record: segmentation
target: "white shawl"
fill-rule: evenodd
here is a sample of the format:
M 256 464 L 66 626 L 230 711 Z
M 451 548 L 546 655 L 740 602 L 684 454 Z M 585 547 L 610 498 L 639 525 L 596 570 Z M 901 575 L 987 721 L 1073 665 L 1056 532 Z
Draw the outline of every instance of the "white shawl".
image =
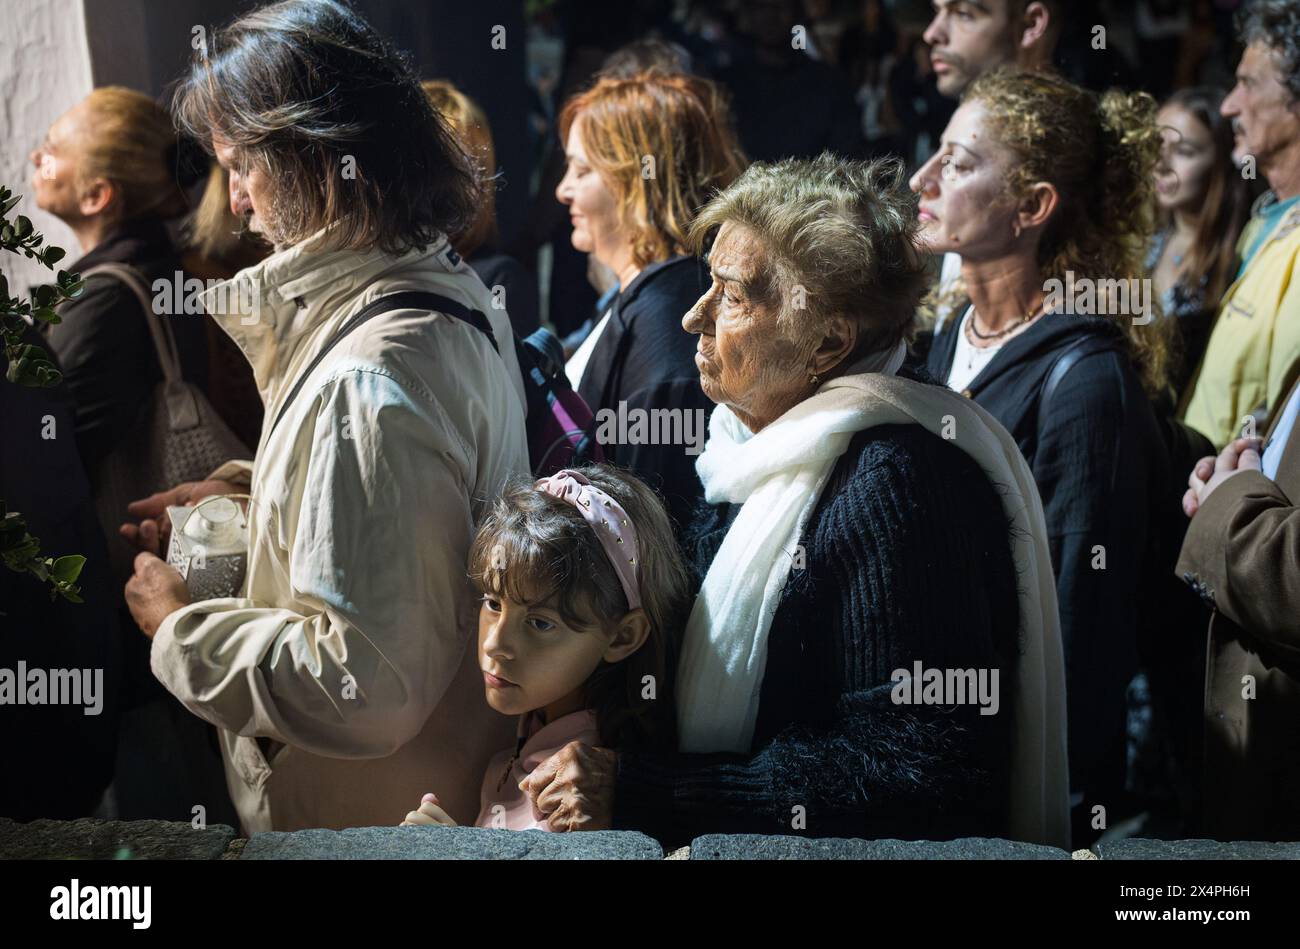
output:
M 835 463 L 855 433 L 880 425 L 911 422 L 952 440 L 978 463 L 1001 493 L 1005 513 L 1014 524 L 1011 541 L 1020 589 L 1019 662 L 1015 670 L 1014 737 L 1012 764 L 1011 830 L 1016 839 L 1065 847 L 1069 840 L 1064 667 L 1055 586 L 1041 501 L 1032 474 L 1012 438 L 985 409 L 943 387 L 922 384 L 874 371 L 838 377 L 754 435 L 727 406 L 719 405 L 711 415 L 709 440 L 696 465 L 709 502 L 742 504 L 709 569 L 689 619 L 678 674 L 677 707 L 681 750 L 689 752 L 749 752 L 757 713 L 771 623 L 794 559 L 796 545 Z

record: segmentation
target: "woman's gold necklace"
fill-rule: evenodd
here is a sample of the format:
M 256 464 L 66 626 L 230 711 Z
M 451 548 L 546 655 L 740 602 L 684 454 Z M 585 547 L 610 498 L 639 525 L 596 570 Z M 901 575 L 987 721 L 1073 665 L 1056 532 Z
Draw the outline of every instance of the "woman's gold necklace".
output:
M 1028 323 L 1042 311 L 1044 303 L 1040 301 L 1036 306 L 1002 330 L 995 333 L 987 334 L 981 333 L 975 326 L 977 312 L 972 310 L 970 319 L 966 321 L 966 329 L 969 341 L 973 344 L 976 339 L 987 341 L 999 339 L 1006 336 L 1024 324 Z

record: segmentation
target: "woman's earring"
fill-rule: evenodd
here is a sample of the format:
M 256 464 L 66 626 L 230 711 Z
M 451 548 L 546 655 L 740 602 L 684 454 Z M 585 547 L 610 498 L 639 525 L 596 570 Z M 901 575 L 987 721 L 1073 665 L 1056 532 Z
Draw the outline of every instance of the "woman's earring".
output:
M 1013 236 L 1018 239 L 1021 235 L 1021 228 L 1017 221 L 1013 225 Z
M 814 373 L 810 373 L 809 379 L 810 383 L 813 387 L 817 387 L 819 384 L 819 376 Z

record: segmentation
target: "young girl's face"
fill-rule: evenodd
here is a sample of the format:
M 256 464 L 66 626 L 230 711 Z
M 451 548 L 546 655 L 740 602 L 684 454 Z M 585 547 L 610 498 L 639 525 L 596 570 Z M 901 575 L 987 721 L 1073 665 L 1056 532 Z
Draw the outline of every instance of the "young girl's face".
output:
M 623 653 L 598 626 L 576 628 L 568 624 L 555 606 L 554 597 L 540 604 L 526 605 L 492 593 L 483 594 L 479 620 L 479 661 L 484 679 L 487 703 L 502 714 L 516 715 L 543 709 L 547 721 L 583 708 L 583 687 L 603 659 L 613 661 Z

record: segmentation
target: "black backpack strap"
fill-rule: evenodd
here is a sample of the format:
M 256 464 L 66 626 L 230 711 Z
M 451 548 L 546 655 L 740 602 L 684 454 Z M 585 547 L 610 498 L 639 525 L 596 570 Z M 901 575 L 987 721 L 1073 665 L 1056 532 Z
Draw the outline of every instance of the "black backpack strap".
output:
M 486 335 L 494 350 L 500 352 L 494 333 L 485 315 L 445 296 L 427 291 L 402 291 L 377 298 L 352 316 L 338 332 L 325 344 L 298 378 L 281 407 L 271 427 L 271 432 L 279 424 L 311 374 L 338 343 L 363 324 L 382 313 L 405 309 L 426 310 L 445 314 L 468 324 Z
M 1099 352 L 1113 351 L 1115 347 L 1112 341 L 1104 337 L 1096 335 L 1088 335 L 1075 340 L 1058 355 L 1047 375 L 1039 402 L 1039 419 L 1046 415 L 1045 409 L 1065 376 L 1082 358 Z

